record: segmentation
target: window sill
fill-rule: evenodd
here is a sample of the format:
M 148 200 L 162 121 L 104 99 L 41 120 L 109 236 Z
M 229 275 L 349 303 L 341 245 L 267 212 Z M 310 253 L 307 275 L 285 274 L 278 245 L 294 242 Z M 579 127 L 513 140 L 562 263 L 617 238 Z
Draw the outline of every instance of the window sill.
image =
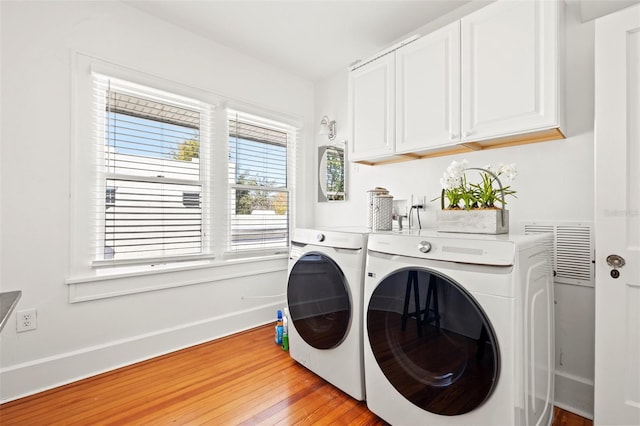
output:
M 107 274 L 119 273 L 128 270 L 133 271 L 159 268 L 164 267 L 169 267 L 173 268 L 182 265 L 188 265 L 208 264 L 214 261 L 215 255 L 199 254 L 196 255 L 186 255 L 182 256 L 124 260 L 96 260 L 92 262 L 92 267 L 98 275 Z
M 248 276 L 286 271 L 288 255 L 283 253 L 277 255 L 258 257 L 246 257 L 237 259 L 191 262 L 187 264 L 172 264 L 130 268 L 114 268 L 102 269 L 94 275 L 67 278 L 66 283 L 69 287 L 69 303 L 76 303 L 178 287 L 209 283 Z M 204 270 L 215 270 L 215 273 L 203 273 Z M 250 263 L 252 267 L 246 267 Z

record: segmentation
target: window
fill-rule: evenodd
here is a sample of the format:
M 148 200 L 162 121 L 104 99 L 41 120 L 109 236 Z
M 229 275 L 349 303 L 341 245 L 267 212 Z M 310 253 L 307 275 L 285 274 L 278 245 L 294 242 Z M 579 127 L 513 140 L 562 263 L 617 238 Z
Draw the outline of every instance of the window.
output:
M 278 113 L 225 97 L 186 82 L 174 81 L 76 52 L 72 57 L 71 138 L 70 218 L 68 295 L 73 303 L 153 290 L 235 278 L 282 270 L 284 254 L 288 253 L 289 230 L 294 224 L 293 204 L 297 139 L 303 122 L 301 117 Z
M 194 87 L 156 77 L 78 54 L 73 104 L 74 137 L 71 154 L 74 159 L 71 199 L 72 218 L 71 253 L 71 281 L 77 282 L 99 276 L 146 274 L 176 266 L 176 262 L 182 262 L 183 269 L 222 265 L 226 259 L 250 258 L 272 260 L 269 256 L 288 252 L 290 227 L 293 222 L 292 210 L 296 144 L 300 120 L 242 103 L 242 111 L 227 109 L 234 101 Z
M 188 255 L 198 255 L 206 252 L 207 194 L 206 152 L 212 108 L 194 100 L 101 75 L 94 75 L 95 110 L 97 127 L 98 177 L 96 199 L 103 201 L 97 205 L 96 261 L 125 261 L 130 262 L 175 259 Z
M 228 166 L 229 186 L 229 215 L 228 250 L 232 252 L 246 252 L 252 250 L 268 250 L 288 247 L 292 188 L 290 176 L 293 148 L 295 144 L 296 132 L 293 127 L 255 116 L 235 111 L 228 111 L 228 140 L 229 162 Z

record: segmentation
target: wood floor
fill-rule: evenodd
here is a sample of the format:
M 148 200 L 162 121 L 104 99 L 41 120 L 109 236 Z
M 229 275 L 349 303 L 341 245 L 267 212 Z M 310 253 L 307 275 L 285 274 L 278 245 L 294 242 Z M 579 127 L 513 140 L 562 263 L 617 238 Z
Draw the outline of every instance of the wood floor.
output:
M 296 363 L 273 342 L 273 326 L 264 326 L 255 329 L 153 359 L 21 399 L 0 405 L 0 424 L 4 426 L 16 425 L 203 425 L 387 425 L 367 409 L 365 403 L 356 401 Z M 592 426 L 591 421 L 556 408 L 554 426 Z

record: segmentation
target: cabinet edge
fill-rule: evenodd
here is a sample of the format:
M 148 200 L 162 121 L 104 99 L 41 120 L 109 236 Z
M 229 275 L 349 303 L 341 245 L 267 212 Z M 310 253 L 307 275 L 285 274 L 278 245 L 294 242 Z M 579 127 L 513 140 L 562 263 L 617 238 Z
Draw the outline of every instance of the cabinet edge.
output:
M 354 160 L 353 163 L 374 166 L 427 158 L 452 155 L 483 150 L 509 147 L 527 144 L 544 142 L 561 139 L 565 139 L 566 137 L 560 128 L 550 128 L 527 133 L 523 134 L 507 136 L 474 142 L 465 142 L 457 145 L 430 150 L 410 153 L 396 154 L 390 156 L 368 159 Z

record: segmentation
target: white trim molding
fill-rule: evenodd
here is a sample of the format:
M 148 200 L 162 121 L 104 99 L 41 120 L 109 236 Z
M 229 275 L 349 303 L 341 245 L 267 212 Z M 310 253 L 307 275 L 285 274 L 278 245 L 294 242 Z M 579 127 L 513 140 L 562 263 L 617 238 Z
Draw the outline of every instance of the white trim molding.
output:
M 69 303 L 76 303 L 134 294 L 157 290 L 203 284 L 232 279 L 280 272 L 284 273 L 287 269 L 287 257 L 282 255 L 256 259 L 229 260 L 222 262 L 185 266 L 160 265 L 133 272 L 99 275 L 82 278 L 73 278 L 66 281 L 69 288 Z M 209 269 L 210 273 L 203 273 L 203 269 Z M 251 263 L 251 268 L 247 268 L 247 263 Z

